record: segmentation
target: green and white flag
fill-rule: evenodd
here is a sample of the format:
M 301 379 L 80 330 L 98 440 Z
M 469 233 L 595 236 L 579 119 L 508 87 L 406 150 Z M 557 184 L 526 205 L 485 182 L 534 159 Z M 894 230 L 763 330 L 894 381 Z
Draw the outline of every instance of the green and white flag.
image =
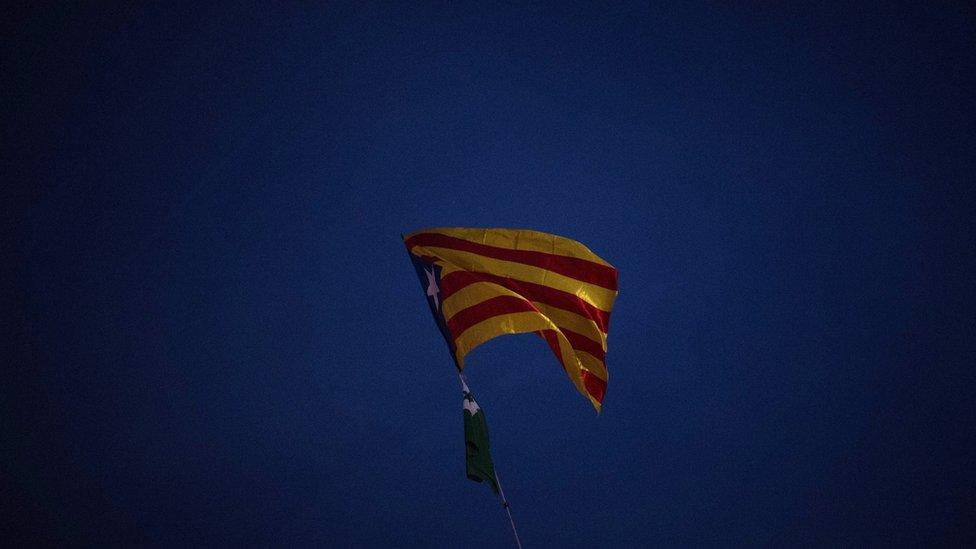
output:
M 462 378 L 464 430 L 466 453 L 466 473 L 468 478 L 477 482 L 488 481 L 496 495 L 499 491 L 496 476 L 490 452 L 489 434 L 484 412 L 479 406 Z

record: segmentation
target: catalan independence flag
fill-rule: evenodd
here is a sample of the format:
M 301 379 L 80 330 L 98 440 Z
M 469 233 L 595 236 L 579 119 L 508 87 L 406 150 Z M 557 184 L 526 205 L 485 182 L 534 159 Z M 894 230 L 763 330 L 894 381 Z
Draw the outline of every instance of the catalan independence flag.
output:
M 459 371 L 463 371 L 466 356 L 479 345 L 502 334 L 535 333 L 545 339 L 575 387 L 599 410 L 606 391 L 608 377 L 606 364 L 607 334 L 610 315 L 617 292 L 617 270 L 578 241 L 538 231 L 494 228 L 433 228 L 410 233 L 404 239 L 437 324 L 451 351 Z

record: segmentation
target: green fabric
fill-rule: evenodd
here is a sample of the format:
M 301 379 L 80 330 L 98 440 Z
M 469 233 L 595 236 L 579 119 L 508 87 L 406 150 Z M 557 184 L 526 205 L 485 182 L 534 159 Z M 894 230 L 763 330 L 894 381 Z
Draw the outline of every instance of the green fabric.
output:
M 489 434 L 484 412 L 480 408 L 470 393 L 465 393 L 463 404 L 464 427 L 466 454 L 466 473 L 468 478 L 477 482 L 488 481 L 496 494 L 499 492 L 493 464 L 490 453 Z

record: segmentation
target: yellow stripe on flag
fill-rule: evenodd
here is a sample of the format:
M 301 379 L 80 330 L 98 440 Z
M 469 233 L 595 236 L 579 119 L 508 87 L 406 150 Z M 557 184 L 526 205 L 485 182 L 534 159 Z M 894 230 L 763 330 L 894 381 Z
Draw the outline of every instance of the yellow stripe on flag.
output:
M 609 263 L 602 259 L 581 243 L 571 239 L 548 233 L 525 229 L 479 228 L 432 228 L 410 233 L 406 238 L 422 233 L 436 233 L 463 239 L 471 242 L 509 249 L 542 252 L 569 257 L 573 257 L 612 267 Z
M 564 328 L 585 336 L 600 344 L 603 350 L 607 351 L 607 335 L 602 332 L 594 321 L 579 314 L 543 303 L 533 301 L 533 303 L 540 312 L 546 316 L 562 329 Z
M 587 370 L 604 381 L 608 381 L 608 373 L 605 364 L 597 358 L 585 351 L 575 350 L 577 357 L 583 368 Z
M 616 296 L 616 291 L 591 284 L 537 267 L 514 262 L 490 258 L 474 253 L 447 248 L 418 246 L 413 249 L 419 255 L 428 255 L 433 256 L 453 265 L 457 269 L 498 275 L 518 280 L 547 286 L 573 294 L 601 310 L 610 311 Z
M 525 300 L 520 295 L 497 284 L 486 282 L 476 282 L 464 287 L 448 297 L 443 302 L 443 314 L 445 321 L 449 321 L 456 314 L 464 309 L 475 305 L 491 298 L 504 295 L 509 296 L 513 296 Z
M 456 314 L 462 310 L 497 296 L 503 295 L 522 297 L 518 294 L 499 285 L 489 282 L 476 282 L 465 287 L 443 300 L 442 308 L 444 317 L 447 322 Z M 539 302 L 531 301 L 534 306 L 560 329 L 567 329 L 587 337 L 600 344 L 605 352 L 607 348 L 607 337 L 599 328 L 595 322 L 581 315 Z
M 581 374 L 581 364 L 576 352 L 555 324 L 539 313 L 531 312 L 519 312 L 493 316 L 468 328 L 455 339 L 459 367 L 463 369 L 465 356 L 481 344 L 500 335 L 522 333 L 531 333 L 547 330 L 553 330 L 557 338 L 562 363 L 567 374 L 578 391 L 589 399 L 599 411 L 601 403 L 594 399 L 585 388 Z M 602 379 L 606 379 L 606 369 L 594 366 L 593 373 Z M 600 362 L 590 356 L 593 361 Z

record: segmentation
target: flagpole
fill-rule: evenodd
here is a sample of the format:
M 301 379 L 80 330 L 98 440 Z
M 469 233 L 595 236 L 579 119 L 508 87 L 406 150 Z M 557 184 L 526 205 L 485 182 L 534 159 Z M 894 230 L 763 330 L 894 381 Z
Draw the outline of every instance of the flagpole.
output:
M 495 476 L 495 480 L 499 490 L 499 494 L 502 501 L 502 505 L 506 512 L 509 520 L 518 549 L 522 549 L 519 537 L 510 508 L 510 505 L 506 497 L 497 472 L 497 467 L 493 467 Z M 469 388 L 466 381 L 466 378 L 460 370 L 458 370 L 459 381 L 461 382 L 462 390 L 466 394 L 470 392 Z
M 500 496 L 502 500 L 502 504 L 507 513 L 512 529 L 518 549 L 522 549 L 519 537 L 515 525 L 509 504 L 503 490 L 497 470 L 496 469 L 495 474 L 496 483 L 498 484 Z

